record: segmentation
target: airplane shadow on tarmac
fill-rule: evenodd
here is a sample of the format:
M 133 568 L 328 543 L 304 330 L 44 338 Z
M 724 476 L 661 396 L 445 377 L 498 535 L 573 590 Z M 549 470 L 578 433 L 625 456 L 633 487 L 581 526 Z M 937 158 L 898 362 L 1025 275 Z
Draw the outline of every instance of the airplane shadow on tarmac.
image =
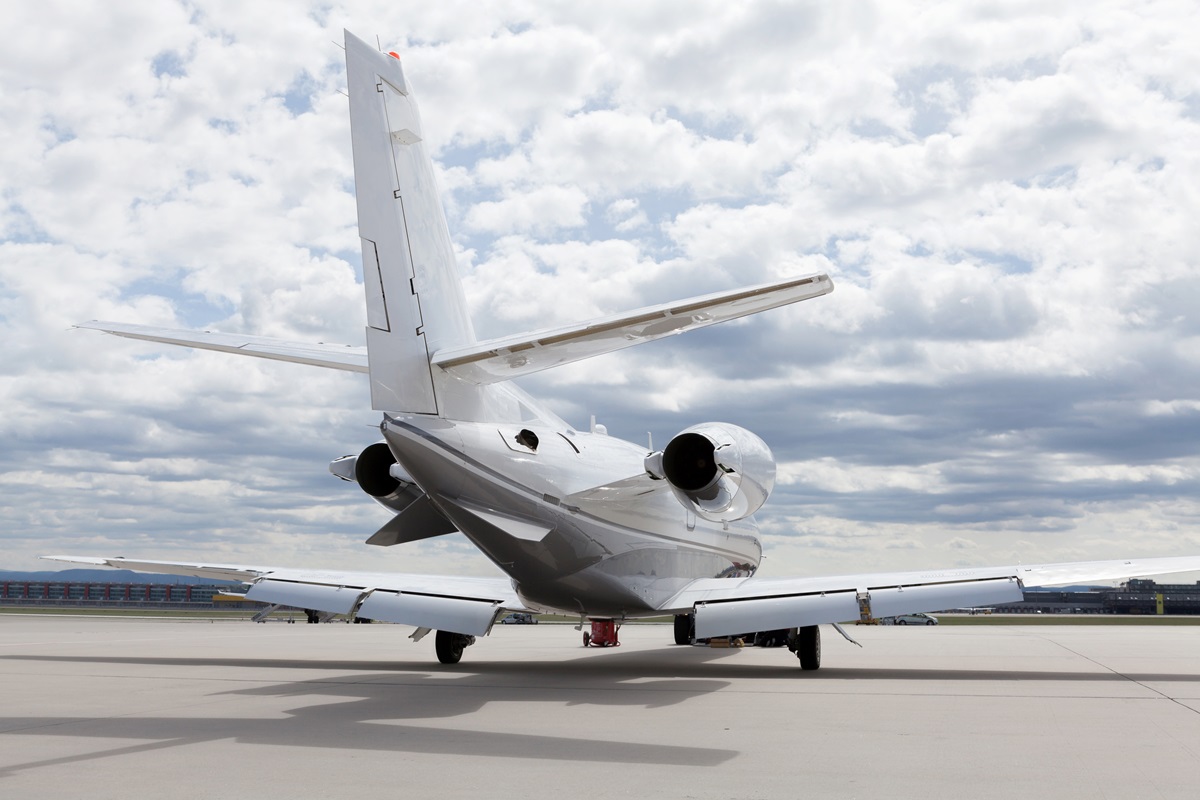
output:
M 818 681 L 837 694 L 848 688 L 828 681 L 928 681 L 950 685 L 965 681 L 1200 682 L 1200 674 L 1123 674 L 1115 672 L 828 668 L 804 674 L 785 651 L 778 666 L 739 662 L 736 651 L 693 648 L 667 648 L 651 651 L 613 652 L 554 662 L 471 661 L 433 671 L 401 664 L 383 673 L 379 661 L 232 658 L 5 655 L 0 660 L 119 665 L 146 668 L 112 678 L 219 681 L 222 689 L 195 697 L 210 698 L 217 709 L 232 696 L 296 698 L 297 704 L 273 719 L 141 716 L 0 718 L 0 733 L 142 740 L 140 744 L 81 755 L 0 767 L 0 778 L 15 771 L 227 739 L 250 744 L 406 753 L 713 767 L 740 754 L 734 750 L 620 740 L 526 734 L 529 709 L 540 704 L 613 706 L 653 709 L 682 703 L 726 689 L 734 679 Z M 520 713 L 511 715 L 511 730 L 476 730 L 422 722 L 469 717 L 492 703 L 519 703 Z M 222 675 L 224 669 L 270 671 L 266 681 L 253 674 Z M 280 671 L 304 670 L 304 679 L 279 680 Z M 229 681 L 255 685 L 228 690 Z M 200 677 L 186 671 L 195 668 L 210 670 Z M 329 671 L 329 677 L 311 677 L 313 671 Z M 636 740 L 637 725 L 629 726 L 630 735 Z
M 295 707 L 283 709 L 283 718 L 126 716 L 17 718 L 0 715 L 0 734 L 67 736 L 143 740 L 141 744 L 68 757 L 0 767 L 0 778 L 17 771 L 227 739 L 247 744 L 547 760 L 714 767 L 740 754 L 734 750 L 638 742 L 636 727 L 631 725 L 629 741 L 527 734 L 529 709 L 543 703 L 573 706 L 596 705 L 651 709 L 680 703 L 721 690 L 730 682 L 700 675 L 704 664 L 730 654 L 680 648 L 675 659 L 647 659 L 645 654 L 612 652 L 601 657 L 550 663 L 510 663 L 479 660 L 431 671 L 403 665 L 383 673 L 379 661 L 225 658 L 4 655 L 1 660 L 150 667 L 110 678 L 220 681 L 221 691 L 188 697 L 191 708 L 207 697 L 217 709 L 232 696 L 297 698 Z M 521 714 L 511 716 L 511 730 L 502 731 L 426 725 L 409 722 L 469 717 L 489 703 L 519 702 Z M 280 671 L 304 670 L 304 680 L 278 680 Z M 244 674 L 246 669 L 270 671 L 268 678 Z M 246 688 L 228 689 L 229 681 L 255 684 Z M 239 669 L 237 677 L 220 674 L 225 669 Z M 329 677 L 311 677 L 313 671 L 329 671 Z M 194 668 L 212 670 L 197 678 Z

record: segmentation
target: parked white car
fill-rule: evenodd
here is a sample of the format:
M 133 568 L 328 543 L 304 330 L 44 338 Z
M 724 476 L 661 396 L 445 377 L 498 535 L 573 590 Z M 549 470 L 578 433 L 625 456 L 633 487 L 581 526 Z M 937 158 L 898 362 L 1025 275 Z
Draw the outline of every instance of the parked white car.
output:
M 915 613 L 886 618 L 884 619 L 885 624 L 904 625 L 938 625 L 938 619 L 931 615 L 924 613 Z

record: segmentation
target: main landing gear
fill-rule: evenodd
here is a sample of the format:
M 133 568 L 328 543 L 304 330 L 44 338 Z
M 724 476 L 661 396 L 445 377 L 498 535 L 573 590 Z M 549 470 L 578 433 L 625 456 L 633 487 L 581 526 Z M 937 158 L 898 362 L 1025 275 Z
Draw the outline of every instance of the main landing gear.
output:
M 591 620 L 591 632 L 583 632 L 583 646 L 605 647 L 620 646 L 618 637 L 619 625 L 613 620 Z
M 465 648 L 475 643 L 477 639 L 473 636 L 438 630 L 435 636 L 435 648 L 437 657 L 440 663 L 449 665 L 459 663 Z
M 788 638 L 787 646 L 799 659 L 802 670 L 818 670 L 821 662 L 821 645 L 819 628 L 815 625 L 791 629 Z
M 693 613 L 674 615 L 674 641 L 676 645 L 689 645 L 693 643 L 695 631 L 695 617 Z
M 747 640 L 759 647 L 775 647 L 785 644 L 798 657 L 802 670 L 818 670 L 821 662 L 821 643 L 819 627 L 814 625 L 797 628 L 764 631 L 749 635 Z M 691 613 L 675 615 L 673 623 L 674 640 L 677 645 L 687 645 L 695 642 L 695 614 Z M 587 634 L 585 634 L 585 645 L 587 642 Z

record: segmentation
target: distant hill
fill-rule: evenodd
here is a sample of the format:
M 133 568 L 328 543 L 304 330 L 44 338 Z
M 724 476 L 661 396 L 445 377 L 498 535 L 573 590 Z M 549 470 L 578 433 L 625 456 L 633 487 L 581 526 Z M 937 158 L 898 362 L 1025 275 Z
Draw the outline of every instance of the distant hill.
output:
M 166 584 L 178 585 L 185 584 L 206 584 L 236 585 L 237 581 L 228 581 L 175 575 L 140 573 L 127 570 L 105 569 L 84 569 L 80 568 L 55 571 L 14 571 L 0 570 L 0 582 L 9 581 L 103 583 Z

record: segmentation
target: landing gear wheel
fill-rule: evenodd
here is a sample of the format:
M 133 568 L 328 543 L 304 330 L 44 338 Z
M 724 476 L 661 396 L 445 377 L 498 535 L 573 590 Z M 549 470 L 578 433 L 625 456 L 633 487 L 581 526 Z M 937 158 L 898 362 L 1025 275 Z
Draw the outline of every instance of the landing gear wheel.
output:
M 683 614 L 674 616 L 674 640 L 676 645 L 688 645 L 692 644 L 695 629 L 694 614 Z
M 797 629 L 794 641 L 794 651 L 799 659 L 802 670 L 810 671 L 819 669 L 821 661 L 821 649 L 820 632 L 818 626 L 807 626 Z
M 435 650 L 440 663 L 449 665 L 458 663 L 461 659 L 464 648 L 474 643 L 474 637 L 447 631 L 437 630 L 435 638 Z

